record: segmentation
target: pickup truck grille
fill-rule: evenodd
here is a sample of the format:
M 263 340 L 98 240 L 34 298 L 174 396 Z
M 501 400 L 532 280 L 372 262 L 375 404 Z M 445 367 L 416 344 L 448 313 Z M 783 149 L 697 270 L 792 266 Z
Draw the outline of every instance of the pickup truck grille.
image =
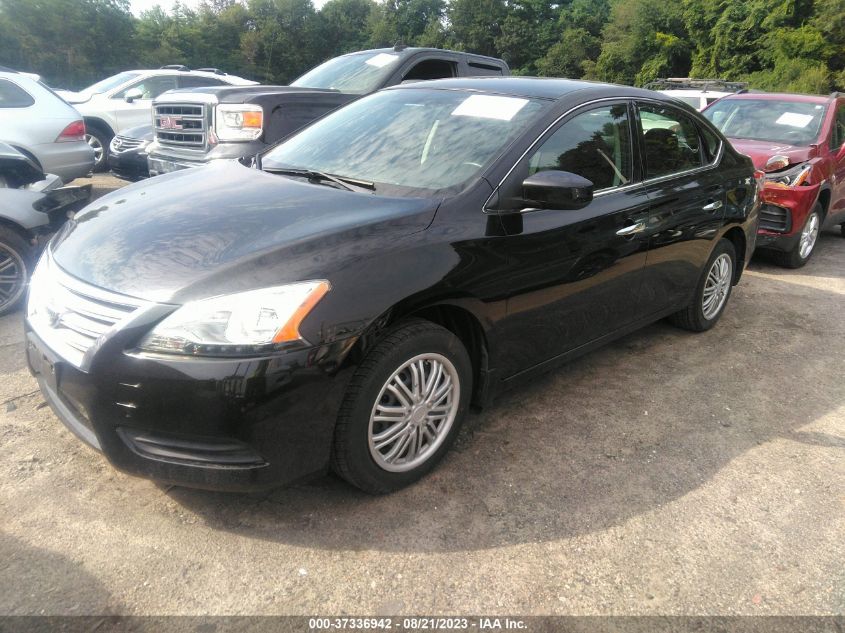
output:
M 140 308 L 148 305 L 145 301 L 111 292 L 88 284 L 67 274 L 58 267 L 48 251 L 43 257 L 32 277 L 27 308 L 27 319 L 32 328 L 50 348 L 68 362 L 77 367 L 82 367 L 85 353 L 114 328 Z
M 204 148 L 206 144 L 208 120 L 206 114 L 204 104 L 162 104 L 154 106 L 154 132 L 157 142 L 162 145 L 168 145 L 187 148 Z

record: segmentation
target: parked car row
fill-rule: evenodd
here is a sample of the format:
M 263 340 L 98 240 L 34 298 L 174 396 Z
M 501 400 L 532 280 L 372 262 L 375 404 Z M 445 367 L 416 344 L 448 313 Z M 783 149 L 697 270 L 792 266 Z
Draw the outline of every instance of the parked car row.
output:
M 662 317 L 685 329 L 701 333 L 717 324 L 757 245 L 780 250 L 786 266 L 807 262 L 822 224 L 845 224 L 845 192 L 837 188 L 845 143 L 837 123 L 844 100 L 734 94 L 713 101 L 701 115 L 686 103 L 649 90 L 580 81 L 508 77 L 505 62 L 461 53 L 399 47 L 343 56 L 316 68 L 289 87 L 241 86 L 200 87 L 164 93 L 152 102 L 152 126 L 119 132 L 110 142 L 114 168 L 133 178 L 145 157 L 152 173 L 169 173 L 106 195 L 64 224 L 41 256 L 30 283 L 25 318 L 28 363 L 49 405 L 70 430 L 125 472 L 174 484 L 224 490 L 252 490 L 295 482 L 332 469 L 355 486 L 374 494 L 402 488 L 430 472 L 449 449 L 470 406 L 485 406 L 497 394 Z

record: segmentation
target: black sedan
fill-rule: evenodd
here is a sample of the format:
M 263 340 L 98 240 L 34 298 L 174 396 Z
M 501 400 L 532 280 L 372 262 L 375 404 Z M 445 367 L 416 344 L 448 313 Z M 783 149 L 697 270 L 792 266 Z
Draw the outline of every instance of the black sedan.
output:
M 124 180 L 135 181 L 144 179 L 150 176 L 148 165 L 148 149 L 154 138 L 154 132 L 151 123 L 123 130 L 112 138 L 109 148 L 108 161 L 109 170 L 116 176 Z
M 126 472 L 171 483 L 216 489 L 247 490 L 299 481 L 332 468 L 352 484 L 371 492 L 388 492 L 415 481 L 435 466 L 453 441 L 470 405 L 484 406 L 497 393 L 664 316 L 686 330 L 706 331 L 718 321 L 755 245 L 759 187 L 752 164 L 692 109 L 646 90 L 565 80 L 478 77 L 406 85 L 368 96 L 322 119 L 247 165 L 235 161 L 165 176 L 119 190 L 89 206 L 55 238 L 33 274 L 26 319 L 29 363 L 49 404 L 69 428 Z

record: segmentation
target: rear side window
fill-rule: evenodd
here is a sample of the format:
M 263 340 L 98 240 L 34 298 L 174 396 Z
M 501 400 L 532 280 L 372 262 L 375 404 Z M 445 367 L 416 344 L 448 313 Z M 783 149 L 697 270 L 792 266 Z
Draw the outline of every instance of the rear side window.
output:
M 0 108 L 21 108 L 28 107 L 34 104 L 34 99 L 24 90 L 14 83 L 4 79 L 0 79 Z
M 673 108 L 649 104 L 640 104 L 639 108 L 644 140 L 646 174 L 646 178 L 650 179 L 701 167 L 704 165 L 701 139 L 696 125 L 691 118 Z
M 494 65 L 474 62 L 468 62 L 469 71 L 471 76 L 502 76 L 502 68 Z
M 700 130 L 701 131 L 701 135 L 704 141 L 704 148 L 709 162 L 714 161 L 718 155 L 721 144 L 721 140 L 710 130 L 702 126 Z
M 434 59 L 428 59 L 418 63 L 409 70 L 403 77 L 403 81 L 415 81 L 430 80 L 446 78 L 451 78 L 456 76 L 456 65 L 453 61 Z

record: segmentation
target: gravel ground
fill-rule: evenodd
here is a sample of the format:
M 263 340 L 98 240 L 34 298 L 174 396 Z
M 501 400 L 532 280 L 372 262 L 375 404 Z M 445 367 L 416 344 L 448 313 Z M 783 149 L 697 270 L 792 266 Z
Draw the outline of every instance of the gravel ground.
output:
M 710 332 L 694 336 L 658 322 L 498 400 L 494 407 L 470 417 L 455 448 L 433 475 L 413 487 L 386 497 L 367 497 L 332 477 L 262 495 L 231 495 L 164 487 L 119 473 L 65 430 L 45 405 L 24 365 L 20 312 L 0 319 L 0 550 L 0 614 L 514 614 L 844 614 L 845 603 L 845 239 L 827 231 L 810 265 L 792 272 L 756 259 L 735 292 L 723 320 Z M 97 176 L 98 192 L 120 182 Z

